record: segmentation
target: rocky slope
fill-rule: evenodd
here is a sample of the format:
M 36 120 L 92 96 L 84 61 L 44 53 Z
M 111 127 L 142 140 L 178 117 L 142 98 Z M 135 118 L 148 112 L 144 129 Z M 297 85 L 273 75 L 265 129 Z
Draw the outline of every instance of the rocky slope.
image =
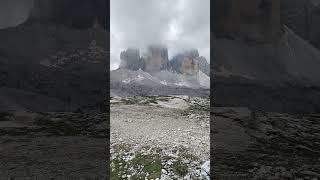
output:
M 0 167 L 0 177 L 7 179 L 69 179 L 90 178 L 105 179 L 108 175 L 106 167 L 109 132 L 107 121 L 107 114 L 100 113 L 107 111 L 104 98 L 107 90 L 106 85 L 108 79 L 107 52 L 108 47 L 106 31 L 100 28 L 76 29 L 72 26 L 64 26 L 60 23 L 56 23 L 52 21 L 40 21 L 32 20 L 15 27 L 0 29 L 0 85 L 0 142 L 1 146 Z
M 286 11 L 292 8 L 303 9 L 302 5 L 305 1 L 284 1 L 266 1 L 272 4 L 286 3 L 281 7 L 281 11 L 273 6 L 267 11 L 269 15 L 274 13 L 278 16 L 269 16 L 269 19 L 263 19 L 261 11 L 265 8 L 260 8 L 257 4 L 264 1 L 256 1 L 249 6 L 247 1 L 239 3 L 232 1 L 215 1 L 221 3 L 216 5 L 216 27 L 214 37 L 214 52 L 213 87 L 213 106 L 211 106 L 211 139 L 213 158 L 211 162 L 213 171 L 213 178 L 219 179 L 319 179 L 319 121 L 318 117 L 320 100 L 319 81 L 320 74 L 317 70 L 320 65 L 320 51 L 305 37 L 301 34 L 300 29 L 304 34 L 306 26 L 300 23 L 306 22 L 303 16 L 296 16 L 279 26 L 275 26 L 279 20 L 286 18 Z M 318 31 L 314 24 L 317 17 L 317 1 L 307 1 L 314 3 L 312 17 L 314 21 L 310 31 Z M 277 36 L 269 36 L 273 34 Z
M 103 102 L 102 97 L 106 90 L 105 85 L 108 79 L 107 64 L 105 60 L 108 56 L 104 30 L 100 29 L 77 30 L 68 28 L 63 26 L 57 26 L 53 24 L 33 23 L 18 26 L 14 28 L 9 28 L 0 30 L 1 43 L 0 41 L 1 84 L 2 86 L 32 93 L 36 96 L 46 96 L 49 98 L 54 98 L 66 104 L 71 104 L 72 107 L 80 107 L 84 109 L 99 109 Z M 45 103 L 42 98 L 38 98 L 40 104 Z M 30 110 L 38 111 L 30 106 Z
M 214 85 L 216 90 L 215 97 L 215 103 L 220 106 L 228 106 L 232 105 L 241 106 L 248 106 L 252 108 L 261 108 L 268 111 L 289 112 L 293 113 L 306 112 L 319 112 L 319 93 L 320 75 L 317 69 L 320 65 L 320 51 L 292 31 L 289 27 L 284 26 L 282 35 L 279 40 L 273 43 L 260 43 L 248 42 L 223 38 L 218 38 L 214 41 L 215 69 L 213 70 L 215 75 Z
M 142 95 L 140 96 L 149 95 L 185 95 L 201 97 L 209 96 L 210 90 L 210 78 L 206 75 L 200 71 L 197 75 L 192 76 L 188 76 L 167 71 L 163 71 L 156 73 L 150 74 L 146 72 L 141 70 L 135 71 L 124 69 L 118 69 L 110 72 L 110 86 L 111 96 L 121 96 L 119 97 L 127 96 Z
M 260 43 L 272 42 L 278 39 L 281 27 L 280 20 L 280 1 L 276 0 L 245 0 L 241 1 L 223 0 L 215 0 L 213 3 L 214 10 L 213 13 L 213 19 L 214 27 L 213 31 L 216 37 L 226 37 L 230 39 L 235 39 Z
M 162 46 L 156 45 L 150 45 L 145 55 L 140 56 L 140 50 L 130 48 L 125 51 L 121 52 L 120 56 L 121 62 L 119 68 L 110 72 L 111 96 L 117 96 L 152 95 L 178 95 L 201 96 L 199 97 L 209 96 L 210 82 L 210 78 L 208 75 L 210 70 L 208 62 L 204 57 L 200 57 L 198 52 L 196 49 L 184 52 L 177 55 L 169 61 L 168 56 L 168 49 Z

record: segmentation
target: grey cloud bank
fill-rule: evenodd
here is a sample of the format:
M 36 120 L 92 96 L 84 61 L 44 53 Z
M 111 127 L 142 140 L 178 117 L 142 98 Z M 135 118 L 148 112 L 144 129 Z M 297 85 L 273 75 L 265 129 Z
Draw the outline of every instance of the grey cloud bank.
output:
M 179 52 L 185 49 L 196 48 L 199 50 L 200 55 L 204 56 L 209 62 L 210 58 L 210 0 L 155 0 L 111 0 L 111 23 L 111 34 L 110 32 L 111 45 L 110 50 L 111 56 L 110 69 L 116 69 L 120 62 L 120 52 L 130 47 L 135 47 L 139 48 L 143 51 L 146 46 L 152 44 L 162 44 L 168 47 L 170 57 Z

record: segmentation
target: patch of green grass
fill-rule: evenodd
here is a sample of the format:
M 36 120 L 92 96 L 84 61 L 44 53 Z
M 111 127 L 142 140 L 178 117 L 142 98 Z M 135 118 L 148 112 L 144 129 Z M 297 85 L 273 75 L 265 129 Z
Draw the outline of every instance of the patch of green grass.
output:
M 169 96 L 162 96 L 157 98 L 158 101 L 167 102 L 171 99 L 173 98 Z
M 186 153 L 180 153 L 181 158 L 192 161 L 198 161 L 199 159 L 199 158 L 193 155 L 194 154 Z
M 124 144 L 119 144 L 114 146 L 115 153 L 116 152 L 120 154 L 116 157 L 116 158 L 112 160 L 111 165 L 112 163 L 111 180 L 118 180 L 123 179 L 122 176 L 125 175 L 132 175 L 130 179 L 138 179 L 136 180 L 142 179 L 144 180 L 146 176 L 149 179 L 153 179 L 160 178 L 161 176 L 161 170 L 163 167 L 161 163 L 161 156 L 157 154 L 150 154 L 146 155 L 139 153 L 135 154 L 134 158 L 126 162 L 123 158 L 124 154 L 130 151 L 131 147 L 131 146 Z M 132 170 L 129 168 L 133 168 L 136 173 L 137 174 L 133 174 Z M 148 149 L 150 148 L 146 147 L 144 148 Z
M 196 104 L 194 105 L 192 105 L 188 108 L 192 111 L 207 112 L 210 112 L 210 105 L 206 105 Z
M 172 97 L 168 96 L 145 96 L 141 97 L 139 96 L 134 96 L 132 97 L 124 98 L 122 99 L 118 102 L 112 102 L 112 104 L 119 104 L 132 105 L 136 104 L 145 105 L 154 104 L 158 104 L 158 101 L 168 102 Z
M 155 96 L 146 96 L 148 97 L 144 97 L 144 98 L 141 102 L 140 100 L 140 104 L 146 105 L 154 103 L 152 104 L 158 104 L 157 101 L 157 97 Z
M 113 164 L 113 165 L 111 173 L 111 180 L 122 180 L 122 176 L 125 175 L 130 174 L 126 168 L 125 170 L 125 165 L 127 165 L 127 162 L 123 160 L 120 156 L 118 156 L 114 159 L 113 159 L 111 163 Z
M 201 114 L 210 113 L 210 105 L 209 105 L 194 104 L 190 105 L 188 109 L 182 111 L 181 114 L 181 115 L 186 116 L 192 114 Z
M 145 178 L 152 179 L 161 178 L 161 170 L 164 169 L 162 162 L 166 162 L 170 160 L 173 162 L 170 166 L 170 168 L 176 176 L 182 177 L 186 176 L 189 172 L 188 165 L 189 162 L 185 162 L 185 160 L 194 161 L 199 161 L 199 158 L 189 152 L 188 150 L 181 146 L 177 147 L 175 152 L 172 150 L 173 153 L 178 155 L 178 157 L 167 156 L 162 154 L 163 149 L 159 148 L 152 148 L 148 146 L 143 147 L 144 152 L 152 149 L 152 153 L 145 154 L 140 151 L 135 153 L 131 160 L 125 161 L 123 157 L 129 155 L 126 153 L 130 152 L 132 147 L 130 145 L 122 144 L 118 144 L 113 146 L 114 150 L 118 154 L 116 158 L 112 160 L 112 165 L 111 180 L 118 180 L 123 179 L 122 176 L 125 175 L 132 175 L 131 179 L 139 180 L 140 179 L 144 180 Z M 193 177 L 193 179 L 198 179 L 198 177 Z
M 131 97 L 127 99 L 121 99 L 121 102 L 125 104 L 130 105 L 137 104 L 139 102 L 137 98 L 133 97 Z
M 188 172 L 188 166 L 185 164 L 180 160 L 179 160 L 175 162 L 174 162 L 172 166 L 174 173 L 182 177 L 186 175 Z
M 162 166 L 160 158 L 160 156 L 156 155 L 147 155 L 137 154 L 136 156 L 130 163 L 132 167 L 137 168 L 140 166 L 143 166 L 142 170 L 146 173 L 150 173 L 149 174 L 148 178 L 151 179 L 160 178 L 161 176 L 161 172 Z

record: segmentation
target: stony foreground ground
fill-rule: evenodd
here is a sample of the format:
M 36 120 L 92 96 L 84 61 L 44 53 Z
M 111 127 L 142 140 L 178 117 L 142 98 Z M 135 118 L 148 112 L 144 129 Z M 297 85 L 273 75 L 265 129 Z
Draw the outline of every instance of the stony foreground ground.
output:
M 112 174 L 111 179 L 207 179 L 209 175 L 210 144 L 209 111 L 209 100 L 201 98 L 191 98 L 184 96 L 167 96 L 163 97 L 153 96 L 148 97 L 113 98 L 111 101 L 111 112 L 110 116 L 111 126 L 111 148 L 112 160 L 111 164 Z
M 35 179 L 60 179 L 64 180 L 75 179 L 106 179 L 107 176 L 106 171 L 107 167 L 106 164 L 108 144 L 108 132 L 107 118 L 106 114 L 92 113 L 42 113 L 20 112 L 0 113 L 0 179 L 10 179 L 14 180 Z
M 212 107 L 211 139 L 212 149 L 214 153 L 213 160 L 214 179 L 310 179 L 315 180 L 320 179 L 320 114 L 304 114 L 296 115 L 280 113 L 253 112 L 246 108 Z
M 57 113 L 5 112 L 0 113 L 0 179 L 106 179 L 107 159 L 108 148 L 110 148 L 111 158 L 112 179 L 183 179 L 205 179 L 209 168 L 209 100 L 184 97 L 137 97 L 133 98 L 113 98 L 111 102 L 111 146 L 108 145 L 108 114 L 75 112 Z M 211 149 L 213 153 L 212 176 L 217 179 L 320 179 L 320 116 L 316 114 L 302 114 L 298 115 L 267 112 L 254 112 L 246 108 L 212 107 L 211 116 Z

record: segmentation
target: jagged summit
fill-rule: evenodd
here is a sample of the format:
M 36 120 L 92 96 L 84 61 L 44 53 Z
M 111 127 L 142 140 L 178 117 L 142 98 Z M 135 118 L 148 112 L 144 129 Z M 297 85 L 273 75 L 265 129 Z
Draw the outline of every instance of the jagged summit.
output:
M 127 69 L 135 71 L 142 69 L 142 70 L 152 74 L 162 71 L 170 71 L 181 74 L 188 75 L 196 75 L 200 70 L 204 73 L 209 76 L 210 74 L 210 69 L 209 65 L 207 61 L 203 56 L 199 56 L 199 53 L 197 49 L 186 50 L 176 55 L 171 59 L 169 60 L 168 54 L 168 50 L 165 46 L 161 45 L 151 45 L 147 47 L 146 53 L 140 56 L 140 50 L 136 48 L 129 48 L 126 50 L 121 52 L 120 56 L 121 62 L 119 68 L 122 69 Z
M 192 49 L 181 52 L 169 60 L 168 49 L 162 45 L 151 45 L 146 48 L 146 51 L 142 56 L 139 49 L 135 48 L 129 48 L 120 54 L 121 63 L 118 69 L 111 71 L 110 77 L 111 87 L 111 91 L 113 95 L 115 94 L 119 96 L 136 95 L 172 95 L 172 94 L 196 96 L 209 96 L 210 82 L 209 72 L 210 68 L 208 62 L 204 57 L 200 56 L 197 49 Z

